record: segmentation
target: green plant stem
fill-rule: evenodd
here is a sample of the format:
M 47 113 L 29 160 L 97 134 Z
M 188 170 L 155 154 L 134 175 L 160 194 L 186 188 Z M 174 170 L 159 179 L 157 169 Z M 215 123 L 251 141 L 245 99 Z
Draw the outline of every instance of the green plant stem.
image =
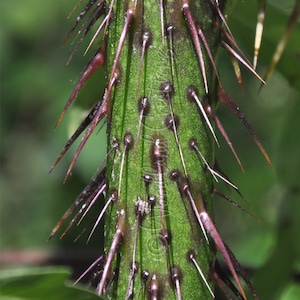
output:
M 208 289 L 192 263 L 187 260 L 187 252 L 193 249 L 197 261 L 206 279 L 210 282 L 210 271 L 214 263 L 214 249 L 206 241 L 188 199 L 181 194 L 176 183 L 168 178 L 171 170 L 179 170 L 187 179 L 197 207 L 203 205 L 211 216 L 213 206 L 210 196 L 212 188 L 212 177 L 206 169 L 203 160 L 189 146 L 190 138 L 196 139 L 201 152 L 210 166 L 214 164 L 213 151 L 213 139 L 196 103 L 188 100 L 187 94 L 190 86 L 196 86 L 198 90 L 198 97 L 202 101 L 205 95 L 204 81 L 197 56 L 181 6 L 181 1 L 164 1 L 164 36 L 162 36 L 159 1 L 136 1 L 136 4 L 134 18 L 125 40 L 117 66 L 118 82 L 110 97 L 111 113 L 108 120 L 108 145 L 112 145 L 116 138 L 120 141 L 120 149 L 109 157 L 107 166 L 108 185 L 119 192 L 118 198 L 106 216 L 106 248 L 108 253 L 111 248 L 119 213 L 124 211 L 120 227 L 123 233 L 119 259 L 115 258 L 113 270 L 119 274 L 109 293 L 113 299 L 125 299 L 128 292 L 132 263 L 134 259 L 138 264 L 139 271 L 133 282 L 133 295 L 152 293 L 150 279 L 154 276 L 158 279 L 159 293 L 165 299 L 174 299 L 175 293 L 170 274 L 170 268 L 179 267 L 181 274 L 181 291 L 184 299 L 206 299 L 210 297 Z M 110 26 L 107 45 L 108 71 L 113 68 L 116 53 L 119 46 L 127 9 L 134 1 L 114 1 L 114 19 Z M 208 1 L 190 1 L 190 7 L 194 17 L 206 36 L 213 56 L 215 56 L 219 39 L 219 32 L 214 29 L 211 21 L 214 17 Z M 140 198 L 146 204 L 150 195 L 155 196 L 157 204 L 138 221 L 135 202 Z M 207 53 L 203 51 L 209 90 L 208 98 L 214 96 L 214 72 Z M 149 114 L 142 117 L 138 108 L 139 97 L 147 97 L 150 104 Z M 178 117 L 177 131 L 178 143 L 173 128 L 169 129 L 165 124 L 165 118 L 171 114 Z M 155 140 L 161 142 L 159 150 L 163 156 L 158 164 L 152 154 Z M 175 92 L 171 95 L 162 93 L 161 85 L 165 83 L 171 83 Z M 123 143 L 126 133 L 131 133 L 135 143 L 130 147 Z M 151 42 L 143 49 L 143 34 L 146 32 L 151 34 Z M 142 179 L 145 174 L 153 176 L 154 181 L 147 186 Z M 150 275 L 146 285 L 139 274 L 146 269 Z M 167 24 L 173 26 L 171 34 L 167 34 Z M 168 238 L 164 240 L 161 236 L 164 231 L 168 232 Z M 160 201 L 164 203 L 163 214 Z

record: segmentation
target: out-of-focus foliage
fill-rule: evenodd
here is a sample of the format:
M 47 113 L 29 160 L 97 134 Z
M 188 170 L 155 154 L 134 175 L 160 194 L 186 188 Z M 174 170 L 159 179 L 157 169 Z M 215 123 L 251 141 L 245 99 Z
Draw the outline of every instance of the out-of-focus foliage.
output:
M 51 299 L 62 300 L 70 299 L 75 300 L 99 300 L 100 298 L 94 293 L 81 287 L 81 288 L 72 286 L 72 283 L 67 281 L 68 277 L 70 274 L 68 270 L 64 268 L 52 267 L 46 267 L 42 268 L 21 268 L 17 269 L 0 271 L 0 297 L 4 300 L 22 299 L 39 300 L 41 299 L 46 300 L 53 300 Z
M 105 152 L 105 130 L 93 136 L 81 156 L 70 179 L 63 185 L 63 178 L 74 149 L 49 176 L 48 172 L 53 161 L 66 141 L 72 121 L 79 119 L 84 109 L 79 105 L 71 110 L 56 132 L 52 130 L 58 116 L 88 58 L 83 58 L 80 50 L 68 67 L 64 66 L 72 47 L 68 44 L 62 49 L 61 44 L 71 25 L 66 16 L 77 1 L 26 1 L 2 1 L 0 5 L 1 83 L 1 164 L 0 240 L 2 251 L 11 249 L 67 247 L 74 249 L 84 244 L 85 240 L 76 244 L 71 243 L 77 233 L 71 232 L 62 242 L 55 238 L 47 244 L 46 240 L 53 226 L 95 171 Z M 298 237 L 300 185 L 298 178 L 300 145 L 298 134 L 300 126 L 299 110 L 300 104 L 300 51 L 299 42 L 300 30 L 299 23 L 276 70 L 265 87 L 259 92 L 260 83 L 243 68 L 244 92 L 239 88 L 228 57 L 220 50 L 219 59 L 222 79 L 226 88 L 241 107 L 258 134 L 273 161 L 274 170 L 270 169 L 239 122 L 220 106 L 218 115 L 227 129 L 245 167 L 245 175 L 241 171 L 224 142 L 216 152 L 217 158 L 222 168 L 239 188 L 250 205 L 250 210 L 259 218 L 259 222 L 216 197 L 216 221 L 225 239 L 241 262 L 255 271 L 254 283 L 263 299 L 296 299 L 300 289 L 292 275 L 300 272 L 300 241 Z M 266 26 L 258 66 L 258 73 L 263 74 L 287 22 L 294 1 L 273 1 L 267 8 Z M 252 58 L 256 13 L 256 2 L 249 0 L 238 3 L 233 9 L 230 21 L 233 33 L 244 51 Z M 85 103 L 85 93 L 92 93 L 87 98 L 98 98 L 101 94 L 100 90 L 87 87 L 80 93 L 77 104 Z M 92 86 L 103 78 L 99 73 L 94 75 Z M 93 244 L 98 244 L 101 235 L 99 230 L 94 236 Z M 234 200 L 247 207 L 238 196 L 231 194 Z

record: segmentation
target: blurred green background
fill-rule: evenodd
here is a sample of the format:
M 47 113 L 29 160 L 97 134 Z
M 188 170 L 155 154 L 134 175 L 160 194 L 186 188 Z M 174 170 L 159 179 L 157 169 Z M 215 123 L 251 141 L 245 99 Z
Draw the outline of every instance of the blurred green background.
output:
M 92 176 L 105 153 L 105 130 L 101 131 L 90 140 L 77 163 L 71 177 L 63 184 L 64 175 L 75 151 L 73 147 L 56 169 L 49 175 L 50 167 L 86 108 L 101 96 L 104 80 L 102 71 L 95 73 L 91 82 L 80 94 L 78 100 L 57 130 L 52 129 L 82 70 L 92 54 L 82 57 L 83 45 L 67 67 L 66 62 L 73 48 L 68 42 L 63 48 L 62 43 L 72 23 L 67 16 L 77 1 L 43 1 L 26 0 L 17 2 L 5 0 L 0 2 L 1 87 L 1 166 L 0 239 L 1 247 L 0 268 L 61 264 L 73 266 L 78 273 L 85 269 L 102 251 L 101 227 L 87 247 L 84 237 L 76 243 L 72 242 L 81 229 L 73 230 L 61 241 L 56 237 L 47 243 L 47 237 L 58 220 Z M 239 259 L 249 270 L 262 299 L 298 299 L 300 292 L 299 282 L 300 272 L 300 241 L 299 237 L 300 223 L 300 187 L 298 171 L 300 167 L 300 103 L 300 27 L 298 23 L 282 59 L 266 86 L 259 92 L 259 81 L 243 69 L 244 91 L 237 84 L 228 55 L 222 50 L 219 55 L 219 66 L 224 86 L 240 106 L 253 126 L 272 160 L 275 169 L 269 167 L 246 131 L 229 111 L 220 106 L 218 110 L 219 116 L 231 139 L 243 163 L 246 172 L 242 173 L 225 143 L 221 143 L 221 148 L 216 150 L 217 159 L 223 169 L 240 190 L 249 203 L 249 208 L 239 196 L 228 192 L 221 183 L 216 185 L 218 189 L 228 194 L 231 198 L 251 211 L 260 221 L 255 219 L 216 197 L 216 222 L 225 240 Z M 272 0 L 267 8 L 266 26 L 259 63 L 258 72 L 263 75 L 283 32 L 295 1 Z M 230 22 L 232 30 L 238 42 L 249 58 L 252 57 L 257 4 L 249 0 L 244 2 L 239 2 L 232 9 Z

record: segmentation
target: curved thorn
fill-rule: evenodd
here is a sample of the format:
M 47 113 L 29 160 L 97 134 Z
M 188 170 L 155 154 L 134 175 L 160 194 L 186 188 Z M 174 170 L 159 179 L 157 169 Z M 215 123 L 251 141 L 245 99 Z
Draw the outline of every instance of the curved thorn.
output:
M 104 55 L 103 50 L 100 49 L 93 58 L 87 66 L 81 78 L 73 91 L 66 104 L 56 123 L 54 129 L 58 126 L 66 112 L 78 94 L 81 89 L 90 77 L 97 69 L 103 65 L 104 61 Z

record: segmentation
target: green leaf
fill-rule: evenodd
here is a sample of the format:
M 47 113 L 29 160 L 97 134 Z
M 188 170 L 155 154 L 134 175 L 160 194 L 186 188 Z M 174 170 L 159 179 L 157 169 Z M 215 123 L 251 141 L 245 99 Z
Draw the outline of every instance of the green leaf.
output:
M 0 298 L 12 300 L 12 299 L 49 300 L 55 299 L 57 300 L 74 299 L 86 300 L 101 299 L 95 293 L 90 290 L 85 289 L 79 286 L 74 287 L 68 280 L 70 273 L 67 268 L 55 267 L 38 267 L 34 268 L 26 268 L 8 269 L 0 271 Z

